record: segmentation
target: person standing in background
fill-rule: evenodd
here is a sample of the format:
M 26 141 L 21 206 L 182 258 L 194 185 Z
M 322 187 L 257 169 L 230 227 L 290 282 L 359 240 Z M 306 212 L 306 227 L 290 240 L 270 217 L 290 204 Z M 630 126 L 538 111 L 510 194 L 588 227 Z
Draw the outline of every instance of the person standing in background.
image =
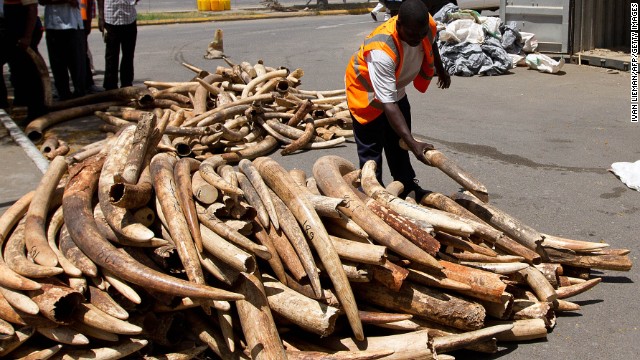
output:
M 79 6 L 78 0 L 39 0 L 40 4 L 45 6 L 45 33 L 50 65 L 59 100 L 64 100 L 85 95 L 87 90 L 86 73 L 86 53 L 84 27 Z M 73 94 L 71 91 L 69 85 L 69 73 L 73 84 Z
M 0 79 L 0 109 L 8 109 L 9 106 L 8 101 L 8 97 L 7 88 L 4 79 L 4 64 L 8 62 L 7 55 L 9 45 L 5 28 L 4 11 L 4 4 L 3 0 L 0 0 L 0 75 L 2 76 Z
M 86 75 L 87 93 L 92 93 L 99 92 L 103 89 L 96 87 L 93 78 L 93 66 L 92 57 L 88 42 L 88 38 L 92 28 L 92 20 L 95 16 L 95 0 L 80 0 L 80 8 L 84 29 L 84 35 L 85 33 L 84 41 L 86 52 L 86 60 L 85 67 Z
M 37 0 L 4 0 L 3 8 L 4 18 L 5 42 L 2 49 L 3 60 L 8 62 L 11 74 L 10 79 L 14 89 L 14 99 L 13 106 L 26 105 L 28 110 L 26 120 L 37 118 L 46 112 L 42 84 L 37 68 L 27 50 L 28 48 L 37 53 L 37 47 L 42 35 L 42 29 L 38 16 Z
M 134 57 L 137 35 L 137 24 L 136 20 L 137 14 L 135 6 L 139 0 L 98 0 L 99 20 L 99 28 L 103 35 L 106 47 L 105 52 L 105 70 L 103 86 L 105 90 L 109 90 L 118 88 L 118 76 L 119 74 L 120 87 L 132 86 L 134 75 Z M 120 61 L 120 50 L 122 50 L 122 58 Z

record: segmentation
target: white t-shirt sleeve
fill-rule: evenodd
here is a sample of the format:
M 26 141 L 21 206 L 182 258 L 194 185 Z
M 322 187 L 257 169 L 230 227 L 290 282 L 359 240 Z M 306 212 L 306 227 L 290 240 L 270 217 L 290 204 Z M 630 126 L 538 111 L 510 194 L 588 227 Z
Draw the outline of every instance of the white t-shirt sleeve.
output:
M 398 95 L 396 87 L 395 64 L 391 58 L 383 50 L 374 50 L 369 52 L 365 58 L 369 70 L 369 74 L 376 98 L 382 103 L 392 103 L 398 101 Z

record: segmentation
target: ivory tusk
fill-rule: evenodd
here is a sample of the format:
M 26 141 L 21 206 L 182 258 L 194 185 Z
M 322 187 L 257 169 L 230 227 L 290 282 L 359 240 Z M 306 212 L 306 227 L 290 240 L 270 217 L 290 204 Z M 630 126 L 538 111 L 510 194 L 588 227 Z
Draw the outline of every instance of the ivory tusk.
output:
M 105 291 L 101 290 L 93 285 L 88 287 L 89 296 L 89 300 L 91 304 L 97 308 L 113 317 L 117 318 L 121 320 L 126 320 L 129 316 L 128 312 Z
M 61 352 L 61 360 L 83 359 L 102 360 L 112 360 L 124 358 L 143 348 L 148 344 L 148 340 L 129 338 L 103 348 L 85 349 L 68 350 Z
M 54 267 L 58 262 L 55 254 L 48 244 L 45 227 L 45 223 L 54 192 L 63 175 L 67 172 L 67 164 L 63 156 L 57 156 L 50 164 L 47 170 L 43 176 L 37 188 L 26 215 L 25 228 L 25 236 L 24 238 L 28 252 L 33 261 L 40 265 Z
M 223 165 L 227 162 L 219 155 L 213 155 L 205 160 L 201 163 L 199 168 L 200 174 L 204 179 L 212 185 L 226 193 L 236 195 L 243 195 L 243 191 L 237 187 L 230 184 L 221 177 L 216 171 L 218 167 Z
M 0 217 L 0 286 L 20 290 L 35 290 L 40 288 L 40 284 L 16 273 L 6 265 L 2 251 L 6 239 L 9 235 L 14 227 L 26 213 L 28 209 L 35 192 L 32 191 L 25 194 L 7 209 Z
M 165 274 L 154 271 L 142 265 L 128 256 L 120 252 L 98 233 L 92 213 L 91 200 L 97 185 L 97 174 L 104 160 L 100 158 L 95 158 L 81 164 L 79 169 L 72 177 L 66 188 L 63 203 L 65 222 L 68 226 L 70 235 L 81 250 L 101 267 L 117 273 L 126 281 L 161 292 L 182 296 L 189 296 L 223 300 L 233 300 L 243 298 L 240 295 L 174 278 Z
M 251 161 L 246 159 L 244 159 L 239 161 L 238 166 L 239 170 L 243 173 L 254 187 L 266 209 L 268 215 L 268 219 L 272 222 L 275 228 L 279 230 L 279 222 L 275 208 L 267 187 L 262 177 Z M 268 223 L 261 223 L 265 228 L 268 227 Z
M 203 250 L 202 241 L 195 204 L 192 193 L 191 173 L 199 169 L 200 162 L 194 159 L 186 158 L 176 161 L 174 168 L 174 174 L 176 190 L 176 195 L 183 213 L 197 250 L 201 253 Z
M 439 264 L 429 255 L 391 228 L 385 222 L 370 211 L 354 191 L 342 178 L 342 174 L 355 170 L 354 165 L 342 158 L 330 155 L 319 158 L 313 166 L 313 173 L 319 187 L 325 195 L 345 199 L 345 205 L 339 206 L 339 210 L 353 220 L 360 226 L 376 241 L 408 259 L 433 268 L 442 268 Z
M 28 293 L 32 300 L 38 305 L 40 313 L 48 319 L 58 324 L 67 325 L 72 322 L 72 315 L 85 297 L 79 292 L 63 284 L 57 279 L 48 281 L 43 281 L 41 289 L 35 290 Z
M 337 253 L 322 222 L 302 190 L 298 190 L 293 179 L 278 163 L 268 158 L 263 158 L 257 163 L 257 168 L 267 184 L 287 205 L 311 242 L 322 262 L 336 290 L 337 295 L 345 311 L 355 337 L 360 340 L 364 339 L 362 325 L 357 313 L 357 306 L 348 280 L 341 266 L 341 262 Z
M 29 260 L 25 252 L 25 222 L 23 217 L 23 220 L 18 224 L 9 238 L 7 239 L 4 250 L 4 259 L 8 267 L 20 275 L 30 278 L 45 278 L 57 275 L 63 272 L 63 269 L 55 266 L 44 266 L 36 264 Z M 47 247 L 49 246 L 47 242 Z
M 596 285 L 601 282 L 602 278 L 594 278 L 582 283 L 576 284 L 568 286 L 559 287 L 556 291 L 558 299 L 565 299 L 576 295 L 586 291 L 590 289 Z
M 433 212 L 422 206 L 410 204 L 406 201 L 392 195 L 381 186 L 375 175 L 376 165 L 375 161 L 369 159 L 362 168 L 361 181 L 363 190 L 369 196 L 377 201 L 379 201 L 400 214 L 416 220 L 422 220 L 432 225 L 438 230 L 440 230 L 457 235 L 468 236 L 473 233 L 473 229 L 467 224 L 445 215 Z
M 115 206 L 111 203 L 109 194 L 111 187 L 115 182 L 114 176 L 120 172 L 126 164 L 126 160 L 131 150 L 136 127 L 132 125 L 126 127 L 120 134 L 113 145 L 112 149 L 109 153 L 99 174 L 98 196 L 100 201 L 100 205 L 105 217 L 112 228 L 116 233 L 121 235 L 130 240 L 143 242 L 151 239 L 154 235 L 151 230 L 134 220 L 132 214 L 125 209 Z
M 5 339 L 0 342 L 0 356 L 4 357 L 11 353 L 25 342 L 30 339 L 35 332 L 34 328 L 30 326 L 26 326 L 15 331 L 15 334 L 9 339 Z
M 96 264 L 80 250 L 71 237 L 67 228 L 66 224 L 61 227 L 59 242 L 59 249 L 64 256 L 85 275 L 89 277 L 95 277 L 98 273 L 98 269 Z M 63 218 L 64 216 L 64 209 L 63 211 Z
M 53 251 L 56 255 L 59 265 L 63 269 L 65 274 L 71 277 L 78 277 L 82 276 L 82 271 L 70 262 L 62 253 L 58 248 L 56 242 L 56 237 L 58 232 L 62 226 L 64 221 L 62 207 L 59 207 L 54 213 L 49 222 L 47 230 L 47 238 L 49 246 Z
M 133 335 L 140 334 L 143 329 L 138 326 L 117 318 L 111 316 L 103 312 L 96 307 L 90 304 L 82 303 L 78 307 L 74 313 L 75 319 L 89 326 L 102 330 L 116 334 L 129 335 Z
M 89 339 L 84 335 L 75 330 L 70 327 L 66 326 L 61 326 L 57 327 L 43 328 L 41 326 L 35 330 L 41 335 L 49 339 L 63 344 L 75 346 L 85 345 L 89 344 Z
M 143 301 L 140 296 L 136 290 L 109 270 L 102 268 L 101 270 L 104 280 L 109 284 L 128 300 L 135 304 L 139 304 Z

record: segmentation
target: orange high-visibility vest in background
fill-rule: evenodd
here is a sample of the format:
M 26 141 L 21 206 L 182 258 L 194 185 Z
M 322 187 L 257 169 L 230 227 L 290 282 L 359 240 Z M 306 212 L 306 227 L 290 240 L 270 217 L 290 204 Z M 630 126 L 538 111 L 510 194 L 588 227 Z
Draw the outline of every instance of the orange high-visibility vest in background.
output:
M 80 0 L 79 3 L 82 19 L 84 21 L 86 21 L 90 19 L 88 11 L 88 2 L 91 0 Z
M 371 82 L 365 58 L 368 53 L 373 50 L 381 50 L 388 54 L 396 65 L 395 76 L 399 77 L 403 64 L 403 50 L 400 44 L 400 39 L 396 28 L 397 16 L 377 27 L 365 40 L 358 51 L 352 56 L 346 68 L 345 81 L 348 106 L 355 119 L 362 125 L 372 121 L 383 113 L 382 103 L 377 100 Z M 425 55 L 418 75 L 413 82 L 415 88 L 422 93 L 426 91 L 434 74 L 434 58 L 432 46 L 436 31 L 436 24 L 433 18 L 429 14 L 429 33 L 422 42 Z

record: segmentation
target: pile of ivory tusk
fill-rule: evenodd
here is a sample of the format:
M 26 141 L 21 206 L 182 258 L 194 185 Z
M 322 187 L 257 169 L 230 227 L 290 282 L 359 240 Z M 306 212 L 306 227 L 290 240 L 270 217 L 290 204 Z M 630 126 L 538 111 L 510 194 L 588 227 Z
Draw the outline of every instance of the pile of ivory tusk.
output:
M 402 186 L 394 181 L 385 188 L 376 181 L 374 162 L 367 163 L 359 170 L 347 160 L 330 154 L 317 158 L 310 175 L 298 169 L 287 169 L 265 155 L 267 146 L 259 151 L 192 152 L 182 157 L 168 137 L 178 130 L 207 119 L 261 118 L 266 123 L 271 106 L 258 99 L 248 80 L 247 103 L 240 105 L 220 105 L 178 125 L 170 125 L 181 109 L 137 111 L 138 117 L 113 121 L 115 134 L 66 157 L 56 153 L 37 188 L 14 203 L 0 218 L 0 357 L 16 359 L 116 359 L 120 358 L 171 359 L 211 358 L 232 359 L 451 359 L 459 348 L 484 353 L 497 353 L 500 342 L 542 339 L 556 324 L 556 313 L 580 311 L 579 304 L 566 300 L 597 285 L 601 278 L 590 278 L 590 269 L 628 271 L 632 265 L 626 249 L 611 249 L 608 244 L 561 238 L 540 232 L 467 191 L 448 196 L 432 192 L 418 200 L 398 197 Z M 215 109 L 248 106 L 234 115 L 216 115 Z M 452 173 L 460 170 L 441 157 L 435 165 Z M 303 123 L 307 117 L 304 102 L 291 115 Z M 186 138 L 196 133 L 180 130 Z
M 226 154 L 230 157 L 250 158 L 268 154 L 282 145 L 281 154 L 286 155 L 307 149 L 327 149 L 344 143 L 346 138 L 352 136 L 351 119 L 346 104 L 345 90 L 313 91 L 300 89 L 302 69 L 291 71 L 285 68 L 278 69 L 266 66 L 260 61 L 254 65 L 247 62 L 234 64 L 226 58 L 229 67 L 219 66 L 213 74 L 188 64 L 183 64 L 197 74 L 191 80 L 184 82 L 169 82 L 147 81 L 144 86 L 116 89 L 56 103 L 49 104 L 50 112 L 30 122 L 25 129 L 27 136 L 35 143 L 43 142 L 41 151 L 50 159 L 58 155 L 65 155 L 70 151 L 67 144 L 58 142 L 55 135 L 44 132 L 58 123 L 94 114 L 104 121 L 102 131 L 114 133 L 124 126 L 139 123 L 144 113 L 151 112 L 155 114 L 165 137 L 162 142 L 163 146 L 175 148 L 180 157 L 190 156 L 202 160 L 213 154 Z

